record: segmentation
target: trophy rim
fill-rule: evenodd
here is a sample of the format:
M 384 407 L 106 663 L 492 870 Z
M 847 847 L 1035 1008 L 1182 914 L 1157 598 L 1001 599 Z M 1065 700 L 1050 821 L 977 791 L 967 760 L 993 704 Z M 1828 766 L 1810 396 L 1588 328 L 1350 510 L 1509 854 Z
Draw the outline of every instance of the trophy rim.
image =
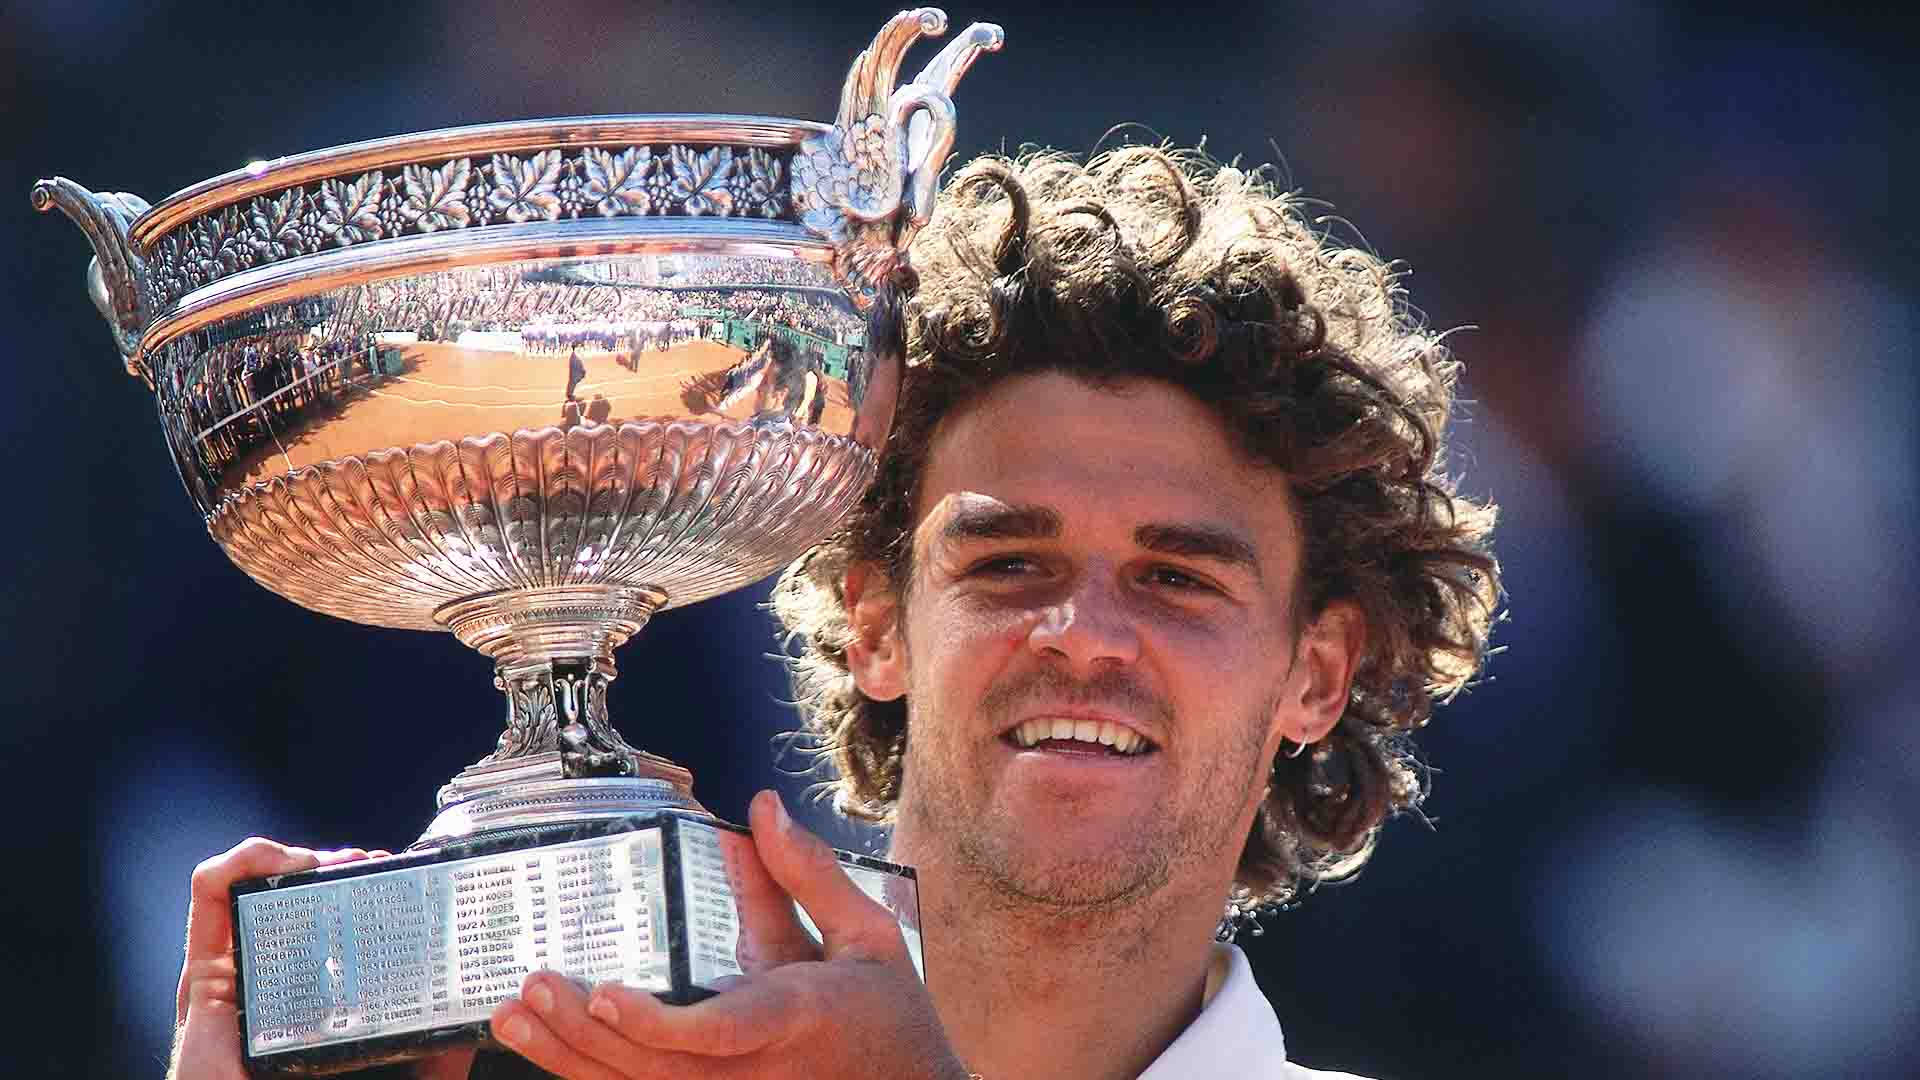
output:
M 651 143 L 668 142 L 778 148 L 797 147 L 803 140 L 833 131 L 832 124 L 788 118 L 738 114 L 662 113 L 590 115 L 508 121 L 426 130 L 360 141 L 252 163 L 183 188 L 143 211 L 128 225 L 128 239 L 139 253 L 149 256 L 160 239 L 176 228 L 211 211 L 258 196 L 341 175 L 412 164 L 427 158 L 448 158 L 555 148 L 571 149 L 613 143 Z
M 148 326 L 140 338 L 136 358 L 158 350 L 179 337 L 251 310 L 357 284 L 406 275 L 522 261 L 558 260 L 684 252 L 775 257 L 830 265 L 834 254 L 831 244 L 794 223 L 740 219 L 656 217 L 603 220 L 552 221 L 500 226 L 483 233 L 465 230 L 383 240 L 312 254 L 243 271 L 186 293 Z

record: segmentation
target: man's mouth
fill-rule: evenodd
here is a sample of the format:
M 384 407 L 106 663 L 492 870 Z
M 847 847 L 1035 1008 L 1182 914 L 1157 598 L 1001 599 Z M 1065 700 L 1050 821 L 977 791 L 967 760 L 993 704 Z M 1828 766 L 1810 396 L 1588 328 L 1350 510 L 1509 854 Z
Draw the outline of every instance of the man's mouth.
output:
M 1126 726 L 1109 721 L 1060 717 L 1040 717 L 1023 722 L 1002 736 L 1010 744 L 1021 749 L 1037 749 L 1079 753 L 1101 753 L 1125 757 L 1144 755 L 1157 749 L 1151 742 Z

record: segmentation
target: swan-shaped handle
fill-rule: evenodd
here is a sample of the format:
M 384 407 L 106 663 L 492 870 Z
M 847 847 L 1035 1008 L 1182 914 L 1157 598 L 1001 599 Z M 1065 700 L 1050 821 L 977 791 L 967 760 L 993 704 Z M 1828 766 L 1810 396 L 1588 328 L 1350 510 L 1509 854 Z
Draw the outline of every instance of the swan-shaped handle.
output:
M 919 38 L 945 33 L 946 14 L 931 7 L 896 14 L 855 61 L 843 91 L 839 115 L 833 129 L 803 141 L 791 169 L 791 200 L 802 223 L 837 246 L 836 270 L 859 306 L 869 307 L 882 282 L 905 262 L 908 243 L 931 218 L 941 170 L 951 150 L 955 134 L 955 113 L 950 94 L 980 52 L 998 50 L 1005 36 L 996 24 L 976 23 L 947 45 L 911 83 L 894 87 L 903 53 Z
M 58 209 L 83 230 L 96 252 L 87 270 L 88 293 L 107 324 L 130 374 L 149 379 L 146 367 L 138 357 L 141 337 L 150 321 L 149 280 L 146 264 L 136 253 L 129 239 L 130 224 L 149 207 L 144 199 L 128 193 L 97 194 L 61 176 L 36 182 L 30 194 L 33 207 L 42 213 Z

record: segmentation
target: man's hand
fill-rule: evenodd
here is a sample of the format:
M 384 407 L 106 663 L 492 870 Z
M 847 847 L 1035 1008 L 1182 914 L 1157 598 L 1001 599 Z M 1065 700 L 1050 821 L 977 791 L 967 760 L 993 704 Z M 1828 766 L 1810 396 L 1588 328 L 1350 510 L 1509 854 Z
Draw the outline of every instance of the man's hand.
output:
M 199 865 L 192 874 L 185 958 L 177 995 L 176 1037 L 169 1076 L 174 1080 L 245 1080 L 238 1016 L 237 973 L 229 887 L 236 881 L 273 874 L 286 873 L 369 858 L 371 853 L 361 849 L 322 851 L 287 846 L 256 836 Z M 422 1080 L 456 1080 L 467 1076 L 474 1051 L 466 1049 L 424 1061 L 415 1073 Z
M 730 866 L 742 926 L 738 957 L 746 974 L 730 981 L 721 994 L 690 1006 L 666 1005 L 650 994 L 607 983 L 587 994 L 568 978 L 545 972 L 528 976 L 520 998 L 501 1003 L 491 1017 L 494 1036 L 538 1065 L 569 1080 L 681 1080 L 685 1078 L 885 1078 L 889 1080 L 965 1080 L 967 1073 L 948 1046 L 928 993 L 916 973 L 893 915 L 851 883 L 828 846 L 792 821 L 775 794 L 763 790 L 749 812 L 757 857 Z M 824 950 L 806 931 L 791 908 L 795 898 L 807 909 L 824 936 Z

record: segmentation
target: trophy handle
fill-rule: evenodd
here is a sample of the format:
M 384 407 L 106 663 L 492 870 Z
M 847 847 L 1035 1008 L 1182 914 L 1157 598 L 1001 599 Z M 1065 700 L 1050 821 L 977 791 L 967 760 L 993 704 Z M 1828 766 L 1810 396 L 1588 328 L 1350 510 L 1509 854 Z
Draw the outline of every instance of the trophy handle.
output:
M 931 219 L 939 176 L 954 142 L 954 118 L 951 97 L 959 82 L 982 52 L 998 52 L 1004 41 L 1004 30 L 997 24 L 976 22 L 947 44 L 937 56 L 928 62 L 910 85 L 893 95 L 897 101 L 912 86 L 935 90 L 944 104 L 944 112 L 930 106 L 913 112 L 908 124 L 907 153 L 908 186 L 907 191 L 909 217 L 899 243 L 904 248 L 915 233 Z
M 945 33 L 946 14 L 935 8 L 918 8 L 896 14 L 856 59 L 848 75 L 834 127 L 803 141 L 789 173 L 793 205 L 802 224 L 837 247 L 835 269 L 857 306 L 870 309 L 886 279 L 905 261 L 905 251 L 913 236 L 931 218 L 940 172 L 954 141 L 955 119 L 950 94 L 979 52 L 997 50 L 1004 36 L 997 25 L 976 23 L 943 50 L 911 84 L 894 86 L 905 50 L 922 37 Z
M 151 381 L 144 364 L 136 358 L 142 336 L 149 321 L 146 300 L 149 280 L 146 264 L 135 251 L 128 236 L 131 222 L 150 207 L 144 199 L 128 193 L 97 194 L 61 176 L 36 182 L 31 193 L 32 206 L 42 213 L 58 208 L 86 234 L 96 252 L 87 269 L 88 294 L 107 323 L 129 373 Z

